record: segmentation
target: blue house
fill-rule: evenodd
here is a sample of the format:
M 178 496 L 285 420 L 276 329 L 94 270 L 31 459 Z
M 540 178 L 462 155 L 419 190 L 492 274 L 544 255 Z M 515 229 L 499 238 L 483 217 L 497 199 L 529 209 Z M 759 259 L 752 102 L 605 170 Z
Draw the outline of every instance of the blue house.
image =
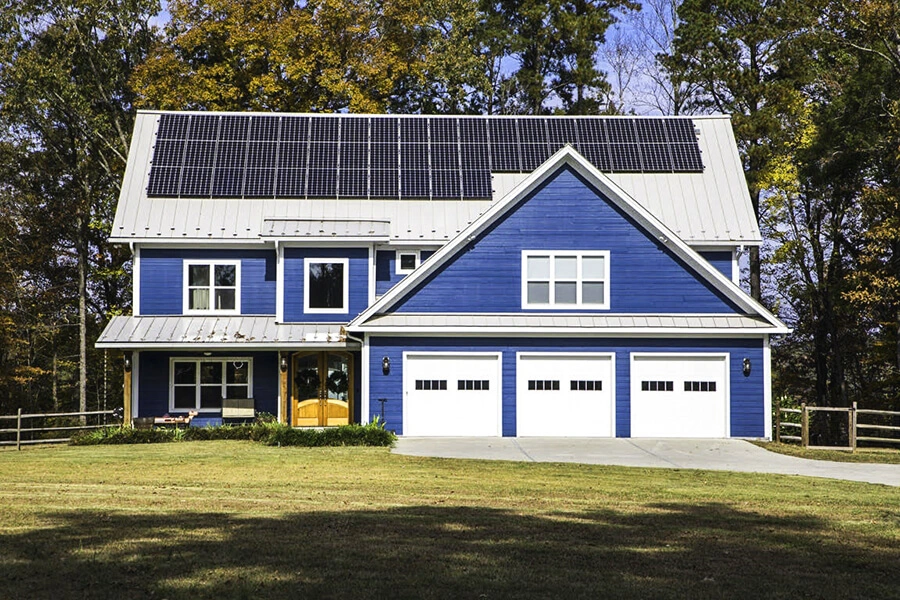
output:
M 141 112 L 138 116 L 111 239 L 133 249 L 134 315 L 113 318 L 96 345 L 125 352 L 125 401 L 128 418 L 197 412 L 210 420 L 268 412 L 295 426 L 327 426 L 381 418 L 401 436 L 769 437 L 771 429 L 770 336 L 789 332 L 785 325 L 738 287 L 738 256 L 761 242 L 728 118 L 400 116 Z

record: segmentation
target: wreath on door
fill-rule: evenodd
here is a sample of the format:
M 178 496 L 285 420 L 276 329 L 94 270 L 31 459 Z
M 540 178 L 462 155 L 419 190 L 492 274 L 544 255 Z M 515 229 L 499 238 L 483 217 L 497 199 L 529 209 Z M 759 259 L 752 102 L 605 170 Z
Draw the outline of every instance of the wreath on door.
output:
M 335 394 L 343 394 L 347 392 L 349 382 L 347 373 L 337 370 L 329 374 L 327 381 L 327 387 L 329 391 Z
M 298 371 L 294 379 L 295 384 L 298 390 L 298 396 L 300 399 L 313 398 L 318 396 L 319 384 L 319 377 L 318 370 L 314 368 L 307 368 Z

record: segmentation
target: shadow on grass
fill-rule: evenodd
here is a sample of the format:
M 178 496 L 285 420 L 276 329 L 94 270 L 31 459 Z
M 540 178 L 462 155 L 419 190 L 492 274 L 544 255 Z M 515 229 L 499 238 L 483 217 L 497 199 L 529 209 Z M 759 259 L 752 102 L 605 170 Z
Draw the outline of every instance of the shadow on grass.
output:
M 57 526 L 0 536 L 0 595 L 4 598 L 492 598 L 669 598 L 856 598 L 896 598 L 900 553 L 889 536 L 851 538 L 830 530 L 832 525 L 814 518 L 777 519 L 721 505 L 664 504 L 636 514 L 610 510 L 529 516 L 488 508 L 419 506 L 385 510 L 306 512 L 281 518 L 238 518 L 224 514 L 128 515 L 75 511 L 51 515 Z

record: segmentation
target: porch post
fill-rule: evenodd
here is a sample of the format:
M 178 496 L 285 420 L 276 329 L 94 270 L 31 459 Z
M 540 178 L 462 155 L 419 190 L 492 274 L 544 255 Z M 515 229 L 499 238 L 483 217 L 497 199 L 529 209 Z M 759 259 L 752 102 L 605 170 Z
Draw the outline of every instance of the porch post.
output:
M 280 386 L 280 398 L 279 419 L 281 423 L 288 424 L 288 414 L 287 410 L 288 404 L 288 379 L 289 357 L 288 352 L 279 351 L 279 364 Z
M 132 352 L 125 352 L 123 364 L 123 425 L 131 427 L 133 418 L 132 411 L 132 361 L 133 359 Z

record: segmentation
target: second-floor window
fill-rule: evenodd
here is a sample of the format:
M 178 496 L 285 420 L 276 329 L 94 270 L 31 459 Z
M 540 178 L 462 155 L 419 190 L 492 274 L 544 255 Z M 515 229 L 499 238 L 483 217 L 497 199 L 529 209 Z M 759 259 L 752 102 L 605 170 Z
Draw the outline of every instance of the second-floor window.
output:
M 216 261 L 198 262 L 185 262 L 185 288 L 184 313 L 238 313 L 240 305 L 240 263 L 236 261 Z
M 348 283 L 349 261 L 345 258 L 338 259 L 334 258 L 322 259 L 312 258 L 305 261 L 304 294 L 304 308 L 306 313 L 345 313 L 349 312 L 348 301 Z
M 522 308 L 553 308 L 557 309 L 578 308 L 609 309 L 609 251 L 523 251 L 522 256 Z

